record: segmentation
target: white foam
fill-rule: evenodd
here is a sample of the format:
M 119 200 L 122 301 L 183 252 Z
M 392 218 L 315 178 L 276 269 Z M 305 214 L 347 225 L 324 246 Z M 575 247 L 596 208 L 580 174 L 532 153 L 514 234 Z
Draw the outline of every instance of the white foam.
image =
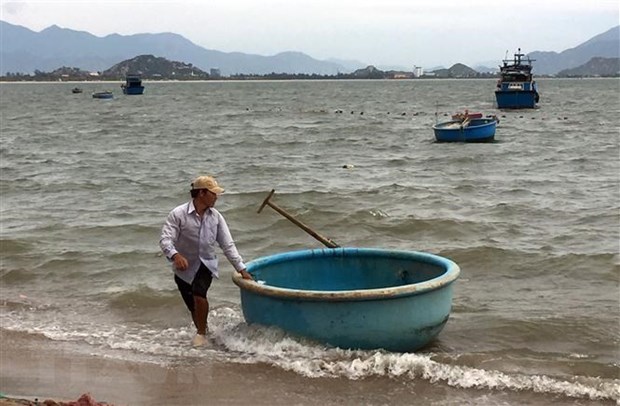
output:
M 399 353 L 392 353 L 381 351 L 358 351 L 330 348 L 305 340 L 291 337 L 278 329 L 246 325 L 240 317 L 233 320 L 225 317 L 218 321 L 226 321 L 220 325 L 219 338 L 221 342 L 232 354 L 239 353 L 238 357 L 231 356 L 231 360 L 238 362 L 258 362 L 270 364 L 311 378 L 328 377 L 345 377 L 349 379 L 360 379 L 372 376 L 383 376 L 393 378 L 405 377 L 409 380 L 422 379 L 432 382 L 442 382 L 452 387 L 523 391 L 556 394 L 579 398 L 620 400 L 620 380 L 607 380 L 599 378 L 587 378 L 583 382 L 558 379 L 542 375 L 508 374 L 498 371 L 481 369 L 432 361 L 433 354 Z
M 433 354 L 411 353 L 393 353 L 382 351 L 360 351 L 332 348 L 304 339 L 293 337 L 276 328 L 246 325 L 240 310 L 229 307 L 219 307 L 211 311 L 209 318 L 210 336 L 215 345 L 211 348 L 193 348 L 189 343 L 195 331 L 190 323 L 180 328 L 154 329 L 136 325 L 130 326 L 121 324 L 106 326 L 97 324 L 89 318 L 81 318 L 73 314 L 58 314 L 54 317 L 43 317 L 35 311 L 21 312 L 5 312 L 0 315 L 1 324 L 4 329 L 40 334 L 55 341 L 75 341 L 87 344 L 91 350 L 112 357 L 164 364 L 186 361 L 191 358 L 197 361 L 215 359 L 226 362 L 249 363 L 264 363 L 311 378 L 330 377 L 342 377 L 354 380 L 375 376 L 444 383 L 453 387 L 521 391 L 562 395 L 577 398 L 620 400 L 620 380 L 604 379 L 596 377 L 573 377 L 570 381 L 543 375 L 527 375 L 475 368 L 455 364 L 457 357 L 443 362 L 433 360 Z M 584 355 L 570 354 L 574 358 L 580 358 Z

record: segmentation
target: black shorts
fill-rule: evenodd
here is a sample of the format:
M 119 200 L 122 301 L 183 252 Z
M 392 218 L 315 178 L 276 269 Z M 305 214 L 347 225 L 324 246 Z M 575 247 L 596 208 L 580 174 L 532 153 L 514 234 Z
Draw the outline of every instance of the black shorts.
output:
M 191 285 L 175 275 L 174 279 L 185 303 L 190 312 L 194 313 L 194 296 L 206 298 L 207 292 L 212 282 L 212 275 L 210 270 L 202 263 L 194 278 Z

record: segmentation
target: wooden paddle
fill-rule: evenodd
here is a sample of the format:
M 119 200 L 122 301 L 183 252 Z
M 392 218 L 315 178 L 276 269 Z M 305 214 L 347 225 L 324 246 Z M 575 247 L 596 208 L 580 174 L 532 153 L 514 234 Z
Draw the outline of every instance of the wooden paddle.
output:
M 340 246 L 334 242 L 330 239 L 324 237 L 319 234 L 308 226 L 296 219 L 290 214 L 283 209 L 279 207 L 274 203 L 270 201 L 271 197 L 275 194 L 275 189 L 272 189 L 270 193 L 264 201 L 256 213 L 260 213 L 265 206 L 267 205 L 302 229 L 329 248 L 337 248 Z

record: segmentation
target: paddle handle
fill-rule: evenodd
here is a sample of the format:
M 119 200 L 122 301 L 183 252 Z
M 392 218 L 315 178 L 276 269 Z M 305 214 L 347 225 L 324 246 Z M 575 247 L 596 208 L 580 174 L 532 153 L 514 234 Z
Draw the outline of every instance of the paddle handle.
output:
M 271 197 L 275 194 L 275 189 L 273 189 L 264 201 L 258 210 L 257 213 L 261 212 L 265 206 L 269 206 L 276 211 L 302 229 L 329 248 L 337 248 L 340 246 L 330 239 L 326 238 L 322 236 L 318 233 L 305 224 L 295 218 L 290 214 L 283 209 L 278 206 L 274 203 L 270 201 Z

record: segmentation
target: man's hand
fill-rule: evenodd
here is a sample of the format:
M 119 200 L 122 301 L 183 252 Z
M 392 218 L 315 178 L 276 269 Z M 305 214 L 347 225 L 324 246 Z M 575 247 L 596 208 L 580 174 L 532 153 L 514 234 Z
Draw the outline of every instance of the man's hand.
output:
M 252 280 L 253 280 L 253 278 L 251 274 L 246 271 L 248 270 L 244 269 L 239 271 L 243 279 Z
M 188 266 L 188 262 L 186 258 L 177 252 L 172 258 L 174 263 L 175 269 L 179 270 L 180 271 L 184 271 L 186 270 Z

